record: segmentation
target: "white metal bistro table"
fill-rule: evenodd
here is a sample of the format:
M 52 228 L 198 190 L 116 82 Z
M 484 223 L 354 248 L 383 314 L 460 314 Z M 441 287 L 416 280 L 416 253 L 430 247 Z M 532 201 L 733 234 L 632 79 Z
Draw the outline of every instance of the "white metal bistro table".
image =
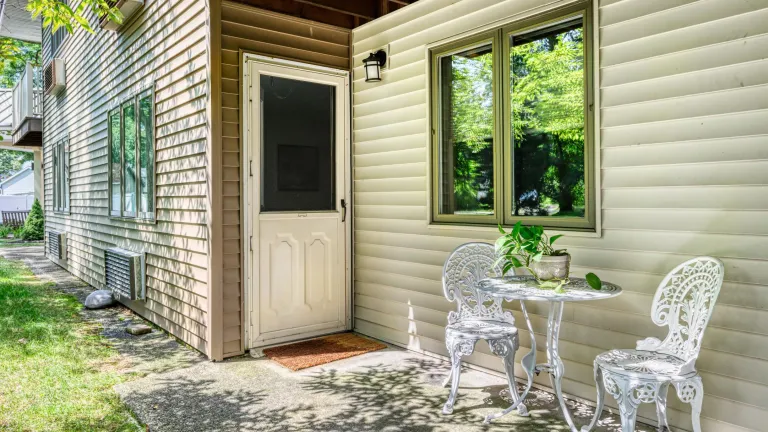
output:
M 564 302 L 600 300 L 615 297 L 621 294 L 622 290 L 619 286 L 603 281 L 601 290 L 595 290 L 582 278 L 570 278 L 570 283 L 565 286 L 565 292 L 557 292 L 552 289 L 541 288 L 532 276 L 508 276 L 483 279 L 479 282 L 478 291 L 490 296 L 508 301 L 520 301 L 522 312 L 531 335 L 531 351 L 522 358 L 521 364 L 529 380 L 525 390 L 514 404 L 500 413 L 487 415 L 485 423 L 509 413 L 523 403 L 533 383 L 533 374 L 544 371 L 550 373 L 550 379 L 564 416 L 571 430 L 577 432 L 562 393 L 562 380 L 564 373 L 564 366 L 559 354 L 559 336 Z M 549 305 L 547 332 L 547 363 L 536 364 L 536 341 L 524 301 L 547 301 Z M 514 377 L 507 377 L 511 381 L 514 386 Z

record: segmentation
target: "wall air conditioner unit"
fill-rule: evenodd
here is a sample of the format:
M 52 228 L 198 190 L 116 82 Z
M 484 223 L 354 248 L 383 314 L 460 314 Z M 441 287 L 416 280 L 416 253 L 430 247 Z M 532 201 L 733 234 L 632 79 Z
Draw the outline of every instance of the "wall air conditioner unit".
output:
M 45 67 L 43 73 L 44 85 L 45 93 L 48 95 L 55 95 L 62 91 L 66 87 L 65 64 L 63 59 L 57 58 L 53 58 Z
M 56 260 L 61 261 L 66 260 L 66 234 L 61 232 L 53 231 L 48 231 L 47 234 L 48 239 L 47 248 L 48 253 L 50 257 Z
M 144 5 L 144 0 L 108 0 L 107 3 L 112 7 L 119 9 L 123 16 L 123 24 Z M 100 21 L 100 25 L 104 30 L 114 31 L 118 30 L 122 25 L 111 21 L 107 15 L 104 15 Z
M 106 288 L 112 291 L 117 299 L 122 300 L 141 300 L 145 299 L 145 254 L 133 252 L 118 248 L 110 248 L 105 251 L 105 270 Z

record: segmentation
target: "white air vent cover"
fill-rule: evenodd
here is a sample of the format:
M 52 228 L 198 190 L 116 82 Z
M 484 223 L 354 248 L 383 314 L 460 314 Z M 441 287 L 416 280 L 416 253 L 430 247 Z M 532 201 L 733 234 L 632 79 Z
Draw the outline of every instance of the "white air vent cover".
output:
M 43 74 L 45 94 L 54 95 L 57 94 L 66 87 L 65 64 L 63 59 L 54 58 L 45 66 Z
M 123 15 L 123 24 L 142 7 L 144 3 L 144 0 L 106 0 L 110 7 L 117 7 Z M 100 25 L 104 30 L 114 31 L 118 30 L 122 24 L 118 24 L 110 20 L 108 16 L 101 17 Z
M 48 231 L 48 251 L 49 255 L 55 259 L 60 260 L 64 260 L 66 257 L 66 238 L 65 234 L 60 232 L 54 231 Z
M 145 259 L 143 253 L 137 253 L 118 248 L 110 248 L 105 251 L 105 270 L 106 288 L 112 291 L 118 299 L 122 299 L 137 300 L 145 298 L 144 276 L 145 274 Z

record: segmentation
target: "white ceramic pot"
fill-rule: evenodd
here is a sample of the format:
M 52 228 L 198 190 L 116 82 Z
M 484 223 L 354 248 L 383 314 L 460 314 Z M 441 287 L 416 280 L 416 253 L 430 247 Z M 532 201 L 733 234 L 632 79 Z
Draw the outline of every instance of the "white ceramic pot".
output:
M 551 256 L 543 256 L 539 262 L 533 261 L 530 263 L 530 267 L 538 279 L 544 281 L 556 279 L 562 280 L 567 279 L 569 275 L 570 259 L 570 255 L 566 254 L 567 255 Z

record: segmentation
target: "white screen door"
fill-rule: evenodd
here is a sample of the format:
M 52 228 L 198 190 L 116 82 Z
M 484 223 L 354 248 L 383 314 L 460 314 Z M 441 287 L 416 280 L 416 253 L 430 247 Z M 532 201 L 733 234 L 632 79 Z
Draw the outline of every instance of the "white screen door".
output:
M 349 300 L 347 271 L 348 223 L 346 211 L 348 184 L 348 84 L 347 73 L 286 62 L 247 59 L 247 88 L 246 131 L 249 135 L 247 157 L 249 177 L 250 252 L 249 287 L 250 319 L 249 336 L 251 348 L 348 329 Z

